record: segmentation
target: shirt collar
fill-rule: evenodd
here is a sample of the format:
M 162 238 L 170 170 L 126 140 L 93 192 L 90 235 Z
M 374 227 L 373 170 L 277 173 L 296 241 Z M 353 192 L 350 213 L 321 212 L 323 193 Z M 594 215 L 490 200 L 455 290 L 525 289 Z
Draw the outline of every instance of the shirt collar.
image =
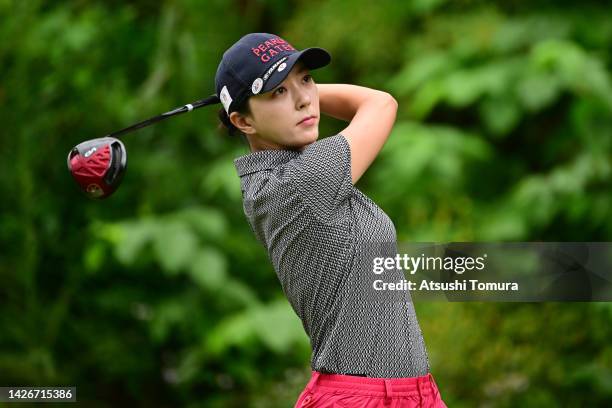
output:
M 252 152 L 234 159 L 234 164 L 240 177 L 247 174 L 277 167 L 299 156 L 302 152 L 294 150 L 262 150 L 260 151 Z

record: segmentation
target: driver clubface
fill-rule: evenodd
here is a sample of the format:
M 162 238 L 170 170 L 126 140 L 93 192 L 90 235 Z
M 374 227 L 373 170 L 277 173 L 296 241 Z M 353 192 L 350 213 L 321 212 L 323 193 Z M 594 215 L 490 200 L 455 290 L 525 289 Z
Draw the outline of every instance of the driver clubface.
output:
M 80 188 L 89 198 L 98 199 L 103 199 L 108 197 L 117 189 L 121 182 L 127 167 L 127 152 L 123 143 L 118 139 L 111 137 L 104 137 L 86 141 L 79 144 L 70 151 L 67 158 L 67 162 L 68 168 Z

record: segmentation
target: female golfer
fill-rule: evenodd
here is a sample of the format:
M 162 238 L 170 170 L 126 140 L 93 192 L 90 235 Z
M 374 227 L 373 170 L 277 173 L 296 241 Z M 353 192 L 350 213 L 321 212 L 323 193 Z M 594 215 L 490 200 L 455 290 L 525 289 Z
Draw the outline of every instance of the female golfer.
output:
M 394 224 L 375 203 L 354 186 L 373 161 L 387 139 L 396 118 L 397 103 L 390 93 L 353 85 L 315 83 L 309 72 L 328 64 L 332 58 L 325 49 L 314 47 L 299 51 L 277 35 L 265 33 L 252 33 L 242 37 L 224 53 L 216 74 L 216 102 L 221 102 L 220 118 L 231 134 L 239 133 L 248 142 L 251 152 L 234 160 L 241 183 L 244 212 L 256 237 L 267 250 L 283 290 L 310 339 L 312 377 L 294 407 L 445 407 L 430 370 L 427 352 L 409 292 L 374 290 L 373 283 L 376 278 L 396 282 L 404 278 L 401 270 L 392 270 L 378 276 L 372 272 L 373 258 L 395 257 L 397 249 Z M 318 124 L 322 113 L 351 123 L 339 133 L 319 140 Z

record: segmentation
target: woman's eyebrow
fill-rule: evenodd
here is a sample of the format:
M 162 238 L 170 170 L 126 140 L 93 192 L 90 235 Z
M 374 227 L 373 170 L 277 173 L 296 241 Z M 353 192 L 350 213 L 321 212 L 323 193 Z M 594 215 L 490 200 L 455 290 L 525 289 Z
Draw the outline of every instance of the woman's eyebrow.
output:
M 292 72 L 293 75 L 299 75 L 303 73 L 304 72 L 308 71 L 308 69 L 305 65 L 301 65 L 301 67 L 297 67 L 297 69 L 293 71 Z
M 297 71 L 292 71 L 295 72 L 296 74 L 300 74 L 301 73 L 309 70 L 307 66 L 302 64 L 303 65 L 296 67 L 298 68 Z M 275 91 L 280 87 L 284 85 L 281 83 L 271 90 L 270 93 L 274 92 Z

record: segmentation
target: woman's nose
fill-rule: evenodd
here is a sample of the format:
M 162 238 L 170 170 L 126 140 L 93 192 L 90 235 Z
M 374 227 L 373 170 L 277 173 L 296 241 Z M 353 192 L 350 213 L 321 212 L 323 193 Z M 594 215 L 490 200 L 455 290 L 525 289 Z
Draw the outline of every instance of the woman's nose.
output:
M 311 102 L 311 98 L 309 92 L 305 90 L 301 90 L 298 94 L 297 98 L 297 105 L 300 109 L 304 107 L 304 106 L 308 106 Z

